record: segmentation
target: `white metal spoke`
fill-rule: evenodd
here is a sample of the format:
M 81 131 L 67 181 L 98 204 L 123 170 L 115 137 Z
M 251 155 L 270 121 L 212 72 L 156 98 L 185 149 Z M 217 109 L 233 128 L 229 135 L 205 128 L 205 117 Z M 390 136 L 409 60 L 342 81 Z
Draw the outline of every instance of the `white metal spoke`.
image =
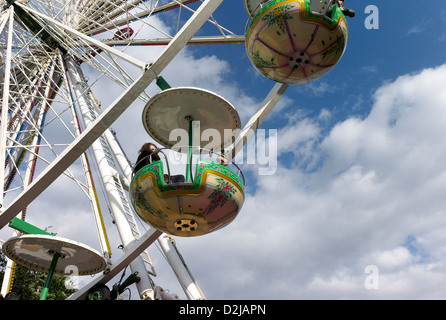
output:
M 27 10 L 32 13 L 52 23 L 77 37 L 79 37 L 88 43 L 95 45 L 102 49 L 118 56 L 134 65 L 143 69 L 146 67 L 146 63 L 140 61 L 117 50 L 105 45 L 101 42 L 95 39 L 85 35 L 82 33 L 57 21 L 34 10 L 22 5 L 19 3 L 16 4 L 22 8 L 22 9 Z
M 229 36 L 207 36 L 195 37 L 191 38 L 188 44 L 225 44 L 223 43 L 232 44 L 243 44 L 245 39 L 244 36 L 231 35 Z M 171 38 L 158 38 L 156 39 L 142 39 L 120 40 L 105 40 L 104 43 L 106 44 L 115 46 L 128 45 L 136 46 L 141 45 L 167 45 L 171 40 Z

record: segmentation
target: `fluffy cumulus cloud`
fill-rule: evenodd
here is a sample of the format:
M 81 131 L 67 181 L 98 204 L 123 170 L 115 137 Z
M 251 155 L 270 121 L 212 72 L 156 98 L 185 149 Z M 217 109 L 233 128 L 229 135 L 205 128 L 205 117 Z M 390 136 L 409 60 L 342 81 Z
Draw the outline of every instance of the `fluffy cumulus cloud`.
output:
M 446 294 L 444 287 L 446 253 L 443 245 L 446 239 L 443 231 L 445 227 L 446 148 L 444 142 L 446 123 L 446 94 L 443 89 L 446 83 L 446 65 L 413 74 L 404 75 L 392 82 L 385 84 L 374 93 L 370 112 L 366 118 L 349 118 L 337 124 L 323 138 L 320 118 L 299 118 L 278 132 L 278 167 L 275 175 L 258 176 L 254 181 L 248 181 L 249 190 L 244 207 L 237 220 L 223 230 L 206 236 L 209 240 L 193 239 L 181 241 L 184 254 L 208 298 L 258 298 L 262 299 L 339 298 L 383 299 L 444 298 Z M 297 158 L 311 155 L 320 162 L 315 170 L 309 171 L 298 162 L 280 161 L 281 156 L 291 152 Z

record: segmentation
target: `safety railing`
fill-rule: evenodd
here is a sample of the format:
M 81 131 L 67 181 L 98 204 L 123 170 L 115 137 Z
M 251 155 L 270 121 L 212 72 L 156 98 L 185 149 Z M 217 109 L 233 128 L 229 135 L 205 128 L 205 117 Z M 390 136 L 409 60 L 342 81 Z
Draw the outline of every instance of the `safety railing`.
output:
M 223 155 L 212 150 L 199 147 L 180 146 L 175 146 L 175 148 L 158 148 L 150 155 L 140 160 L 143 161 L 148 157 L 151 164 L 153 155 L 158 155 L 167 170 L 167 179 L 166 183 L 170 184 L 174 183 L 171 178 L 173 176 L 171 168 L 174 164 L 177 167 L 183 167 L 183 171 L 187 177 L 189 172 L 190 181 L 184 181 L 187 183 L 193 183 L 195 178 L 197 165 L 200 160 L 206 160 L 226 167 L 233 172 L 236 176 L 240 178 L 244 186 L 245 182 L 245 178 L 242 171 L 239 166 L 230 159 L 227 158 Z M 193 151 L 188 154 L 180 151 L 188 150 L 190 147 Z

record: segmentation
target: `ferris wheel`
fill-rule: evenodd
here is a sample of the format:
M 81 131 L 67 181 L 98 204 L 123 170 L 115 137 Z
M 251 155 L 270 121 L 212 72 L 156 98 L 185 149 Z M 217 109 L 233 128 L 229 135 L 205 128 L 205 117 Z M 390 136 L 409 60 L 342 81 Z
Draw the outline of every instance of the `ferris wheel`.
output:
M 173 299 L 154 283 L 157 273 L 146 249 L 156 241 L 163 251 L 188 299 L 206 299 L 178 251 L 172 236 L 198 236 L 220 229 L 235 219 L 243 204 L 245 182 L 239 169 L 228 164 L 243 147 L 284 93 L 288 85 L 309 82 L 327 73 L 341 57 L 346 47 L 347 29 L 343 13 L 339 9 L 327 17 L 328 1 L 244 0 L 248 22 L 245 35 L 236 35 L 212 16 L 224 0 L 177 0 L 173 1 L 139 0 L 0 0 L 1 94 L 0 164 L 4 166 L 0 173 L 4 196 L 0 201 L 0 229 L 9 226 L 25 235 L 16 234 L 3 244 L 2 251 L 10 258 L 2 287 L 2 295 L 8 292 L 13 276 L 12 265 L 17 262 L 35 270 L 72 274 L 69 265 L 82 266 L 81 274 L 98 274 L 92 281 L 75 292 L 69 299 L 94 298 L 108 296 L 106 283 L 128 266 L 137 278 L 128 280 L 135 284 L 141 299 Z M 255 68 L 276 83 L 247 123 L 242 128 L 236 108 L 223 97 L 204 89 L 189 87 L 171 88 L 161 74 L 185 45 L 235 43 L 245 45 L 247 53 Z M 167 158 L 154 161 L 137 172 L 123 150 L 111 126 L 137 100 L 145 104 L 142 116 L 144 129 L 152 139 L 169 150 L 175 146 L 168 141 L 169 133 L 180 127 L 192 138 L 196 122 L 201 124 L 201 130 L 212 129 L 222 132 L 227 128 L 237 132 L 237 136 L 210 146 L 211 152 L 220 151 L 219 160 L 202 158 L 204 145 L 191 141 L 174 151 L 187 154 L 184 180 L 177 182 L 171 180 Z M 68 177 L 80 189 L 91 206 L 99 244 L 96 249 L 62 238 L 18 221 L 26 221 L 27 207 L 61 176 Z M 100 184 L 123 248 L 123 254 L 112 262 L 108 234 L 97 191 Z M 106 80 L 121 89 L 108 106 L 100 106 L 94 90 Z M 173 10 L 172 25 L 163 24 L 156 16 Z M 145 47 L 146 55 L 142 58 L 131 50 L 135 47 Z M 151 95 L 147 88 L 152 83 L 156 83 L 161 91 Z M 144 233 L 138 228 L 139 217 L 149 226 Z M 289 28 L 299 30 L 304 22 L 306 35 L 298 32 L 290 33 Z M 55 265 L 63 259 L 66 267 L 57 269 Z M 268 33 L 280 34 L 278 43 Z M 37 253 L 26 253 L 31 244 Z M 154 153 L 162 156 L 165 150 L 161 148 Z M 72 163 L 79 163 L 80 170 L 73 169 Z M 195 36 L 200 29 L 209 34 Z

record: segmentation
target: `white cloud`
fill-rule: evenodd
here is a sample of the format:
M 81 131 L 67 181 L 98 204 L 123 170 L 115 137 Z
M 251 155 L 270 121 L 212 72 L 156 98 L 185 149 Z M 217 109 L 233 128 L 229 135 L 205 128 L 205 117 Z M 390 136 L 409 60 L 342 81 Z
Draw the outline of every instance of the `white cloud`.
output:
M 426 29 L 423 26 L 416 25 L 412 26 L 407 32 L 406 35 L 410 35 L 420 33 L 421 33 Z
M 206 272 L 199 266 L 196 280 L 207 289 L 208 298 L 242 298 L 287 299 L 291 298 L 376 299 L 418 299 L 444 297 L 444 262 L 446 258 L 444 248 L 446 219 L 444 213 L 446 201 L 442 193 L 446 186 L 446 149 L 443 138 L 446 126 L 446 96 L 441 89 L 445 84 L 446 70 L 444 66 L 401 77 L 377 90 L 372 110 L 365 119 L 353 118 L 345 120 L 334 127 L 319 145 L 313 144 L 311 151 L 324 161 L 317 172 L 307 173 L 292 164 L 280 163 L 275 176 L 258 176 L 255 195 L 248 195 L 244 208 L 235 222 L 218 233 L 207 235 L 207 239 L 190 239 L 191 245 L 184 245 L 184 254 L 193 272 L 203 256 L 216 256 L 212 261 L 206 261 Z M 312 141 L 319 133 L 318 123 L 309 119 L 302 119 L 282 129 L 279 135 L 279 154 L 290 151 L 302 141 Z M 366 265 L 377 265 L 379 272 L 380 285 L 378 290 L 367 289 L 364 284 L 367 276 L 364 272 Z M 414 239 L 414 244 L 408 244 L 408 238 Z
M 378 73 L 378 69 L 377 66 L 373 65 L 366 65 L 368 66 L 364 66 L 360 68 L 360 71 L 364 73 Z
M 298 91 L 308 92 L 314 96 L 319 97 L 323 96 L 326 93 L 332 93 L 339 89 L 339 85 L 333 85 L 321 80 L 315 82 L 311 82 L 302 87 L 303 86 L 298 86 Z
M 386 251 L 379 251 L 375 253 L 372 253 L 370 259 L 376 262 L 376 266 L 380 269 L 390 269 L 390 270 L 398 268 L 403 268 L 409 266 L 413 262 L 414 258 L 408 249 L 404 247 L 399 247 Z
M 424 18 L 416 20 L 416 23 L 409 28 L 406 33 L 406 36 L 411 36 L 411 35 L 424 33 L 427 29 L 431 27 L 431 20 Z

